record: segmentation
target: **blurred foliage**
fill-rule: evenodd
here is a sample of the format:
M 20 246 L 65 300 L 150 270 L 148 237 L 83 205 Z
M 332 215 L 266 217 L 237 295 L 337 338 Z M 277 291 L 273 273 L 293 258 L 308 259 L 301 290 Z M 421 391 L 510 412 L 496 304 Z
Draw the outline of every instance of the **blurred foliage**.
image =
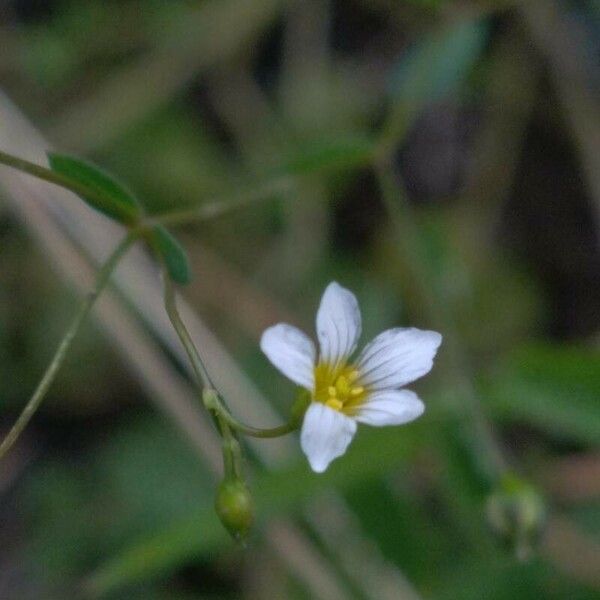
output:
M 261 357 L 256 343 L 261 330 L 278 319 L 294 320 L 309 330 L 323 285 L 335 278 L 357 292 L 363 313 L 365 337 L 396 324 L 439 328 L 447 339 L 431 377 L 416 386 L 429 408 L 422 419 L 406 428 L 361 429 L 348 454 L 321 477 L 311 473 L 299 451 L 275 468 L 261 466 L 258 454 L 249 448 L 250 483 L 259 523 L 244 551 L 233 545 L 213 512 L 214 475 L 173 424 L 149 408 L 144 395 L 96 326 L 86 327 L 43 410 L 1 474 L 0 598 L 316 598 L 324 577 L 352 598 L 423 597 L 445 599 L 591 599 L 599 595 L 600 497 L 597 481 L 600 434 L 600 264 L 597 215 L 600 202 L 585 164 L 595 164 L 571 126 L 578 96 L 565 103 L 555 83 L 556 64 L 533 30 L 556 18 L 571 42 L 559 49 L 567 63 L 582 48 L 596 47 L 598 2 L 442 0 L 324 2 L 141 0 L 106 2 L 13 0 L 0 6 L 0 85 L 61 150 L 83 154 L 120 175 L 151 214 L 203 205 L 283 179 L 293 190 L 180 230 L 194 278 L 187 290 L 190 301 L 273 405 L 285 414 L 294 390 Z M 0 211 L 0 405 L 5 429 L 34 386 L 74 306 L 74 297 L 56 282 L 54 273 L 1 203 Z M 549 526 L 536 557 L 522 564 L 497 543 L 485 521 L 484 505 L 491 490 L 472 425 L 474 407 L 492 428 L 511 466 L 543 489 L 549 503 Z M 385 206 L 370 164 L 383 146 L 394 151 L 401 232 Z M 329 521 L 357 545 L 352 567 L 343 561 L 353 544 L 335 549 L 312 517 L 335 490 L 339 509 Z M 271 534 L 284 521 L 300 529 L 315 563 L 294 546 L 299 563 L 287 560 Z M 169 234 L 157 234 L 175 271 L 186 280 L 188 264 Z M 585 89 L 598 94 L 598 65 L 587 52 Z M 356 582 L 356 573 L 375 569 L 382 582 L 369 593 Z M 558 475 L 561 460 L 583 461 L 575 483 Z M 534 183 L 551 177 L 560 184 L 551 198 Z M 565 36 L 548 29 L 546 39 L 565 45 Z M 579 497 L 565 500 L 571 488 L 582 489 Z M 573 527 L 560 530 L 555 514 Z
M 525 419 L 551 434 L 596 445 L 600 442 L 600 422 L 597 418 L 598 391 L 600 384 L 600 356 L 597 351 L 568 346 L 551 346 L 538 345 L 519 347 L 497 366 L 497 371 L 489 379 L 485 387 L 486 395 L 499 417 L 517 420 Z

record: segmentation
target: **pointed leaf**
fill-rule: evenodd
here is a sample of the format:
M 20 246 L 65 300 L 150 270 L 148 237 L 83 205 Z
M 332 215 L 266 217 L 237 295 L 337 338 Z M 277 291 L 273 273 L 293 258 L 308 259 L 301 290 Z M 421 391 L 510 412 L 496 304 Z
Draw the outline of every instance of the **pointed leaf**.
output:
M 393 76 L 392 93 L 398 101 L 412 106 L 419 107 L 436 102 L 457 89 L 469 71 L 480 57 L 489 36 L 489 29 L 485 21 L 465 21 L 448 27 L 428 36 L 409 49 L 402 58 Z
M 336 170 L 351 169 L 369 164 L 372 158 L 374 143 L 365 137 L 354 136 L 329 140 L 318 140 L 308 144 L 302 145 L 292 153 L 284 164 L 283 172 L 299 175 L 306 175 L 327 170 Z
M 129 225 L 133 224 L 141 213 L 141 206 L 133 194 L 111 176 L 99 168 L 83 160 L 65 155 L 54 153 L 48 153 L 48 158 L 51 169 L 66 178 L 74 184 L 71 189 L 92 207 L 121 223 Z
M 554 434 L 594 445 L 600 443 L 600 406 L 597 401 L 600 396 L 600 354 L 595 350 L 582 347 L 538 344 L 517 348 L 488 380 L 483 383 L 482 389 L 489 406 L 502 418 L 532 423 Z

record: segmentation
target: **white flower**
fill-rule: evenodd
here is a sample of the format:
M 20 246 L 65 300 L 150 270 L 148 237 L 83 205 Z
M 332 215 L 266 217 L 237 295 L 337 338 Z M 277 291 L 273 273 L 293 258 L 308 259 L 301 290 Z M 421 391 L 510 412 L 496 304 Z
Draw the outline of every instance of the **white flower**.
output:
M 267 329 L 261 337 L 261 348 L 273 365 L 291 380 L 311 393 L 311 402 L 305 414 L 301 432 L 301 445 L 313 470 L 322 473 L 334 459 L 344 454 L 355 433 L 358 422 L 376 426 L 404 424 L 417 418 L 424 412 L 424 404 L 413 391 L 399 388 L 423 376 L 431 370 L 434 357 L 442 340 L 440 333 L 412 328 L 396 328 L 385 331 L 373 339 L 355 360 L 350 361 L 361 333 L 361 316 L 356 298 L 350 291 L 332 281 L 324 292 L 316 319 L 316 326 L 320 349 L 318 360 L 315 346 L 311 339 L 294 326 L 281 323 Z

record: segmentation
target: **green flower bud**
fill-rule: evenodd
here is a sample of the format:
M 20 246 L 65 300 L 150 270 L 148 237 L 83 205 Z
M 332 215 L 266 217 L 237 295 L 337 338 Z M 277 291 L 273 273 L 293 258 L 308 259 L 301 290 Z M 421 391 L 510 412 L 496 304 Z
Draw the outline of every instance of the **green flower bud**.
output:
M 541 535 L 545 521 L 546 512 L 543 500 L 540 495 L 532 485 L 522 480 L 513 474 L 507 474 L 501 481 L 498 487 L 488 498 L 486 508 L 488 522 L 493 530 L 503 542 L 513 549 L 520 560 L 525 560 L 529 558 Z
M 254 511 L 252 498 L 248 488 L 244 482 L 239 479 L 224 479 L 220 484 L 217 490 L 215 501 L 215 509 L 219 518 L 232 537 L 238 541 L 243 541 L 247 536 L 250 530 L 254 520 Z

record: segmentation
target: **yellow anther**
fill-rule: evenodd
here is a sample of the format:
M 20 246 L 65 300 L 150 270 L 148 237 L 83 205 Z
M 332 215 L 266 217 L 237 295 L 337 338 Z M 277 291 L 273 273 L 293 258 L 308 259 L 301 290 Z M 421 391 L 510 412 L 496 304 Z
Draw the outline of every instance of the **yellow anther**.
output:
M 350 372 L 349 372 L 347 376 L 348 381 L 349 383 L 353 383 L 359 376 L 359 372 L 358 370 L 354 370 Z
M 350 387 L 347 378 L 342 375 L 342 376 L 338 377 L 337 382 L 336 380 L 335 386 L 340 395 L 346 395 L 349 393 Z
M 360 380 L 360 371 L 353 366 L 347 366 L 335 367 L 326 363 L 319 363 L 315 369 L 315 385 L 314 400 L 320 402 L 333 409 L 342 412 L 349 410 L 355 410 L 358 405 L 362 403 L 367 394 L 364 387 L 357 384 Z
M 329 407 L 339 411 L 343 406 L 343 404 L 339 399 L 331 397 L 325 402 L 325 405 Z

